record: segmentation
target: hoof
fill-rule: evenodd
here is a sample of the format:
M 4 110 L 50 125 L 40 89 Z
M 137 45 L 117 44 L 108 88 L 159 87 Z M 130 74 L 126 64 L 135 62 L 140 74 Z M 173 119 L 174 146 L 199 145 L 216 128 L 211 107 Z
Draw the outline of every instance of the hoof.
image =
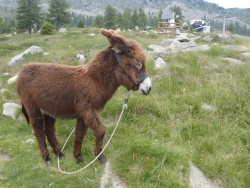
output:
M 77 164 L 83 163 L 83 162 L 82 158 L 78 158 L 80 159 L 77 159 Z
M 63 153 L 61 152 L 59 152 L 58 157 L 63 160 L 64 158 L 65 160 L 65 157 Z
M 107 161 L 106 156 L 105 158 L 104 154 L 102 154 L 98 157 L 98 161 L 103 164 L 105 164 Z
M 51 160 L 49 156 L 46 156 L 45 161 L 46 165 L 49 166 L 51 165 Z

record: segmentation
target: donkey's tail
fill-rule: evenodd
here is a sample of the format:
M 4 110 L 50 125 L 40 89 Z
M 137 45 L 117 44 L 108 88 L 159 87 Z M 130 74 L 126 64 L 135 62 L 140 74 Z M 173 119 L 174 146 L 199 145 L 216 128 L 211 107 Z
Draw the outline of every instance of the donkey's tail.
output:
M 28 124 L 29 124 L 29 117 L 25 108 L 22 102 L 22 111 L 25 117 Z

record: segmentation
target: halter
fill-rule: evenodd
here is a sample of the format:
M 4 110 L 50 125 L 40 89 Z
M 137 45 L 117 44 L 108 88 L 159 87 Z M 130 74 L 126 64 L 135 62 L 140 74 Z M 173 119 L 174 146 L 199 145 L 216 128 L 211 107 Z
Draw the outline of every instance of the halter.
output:
M 122 66 L 122 64 L 118 54 L 113 48 L 112 50 L 114 51 L 116 59 L 117 59 L 118 64 L 120 67 L 127 75 L 134 83 L 133 87 L 130 89 L 134 89 L 136 86 L 140 86 L 138 85 L 143 82 L 147 77 L 150 77 L 148 76 L 150 75 L 146 74 L 140 78 L 137 82 L 134 82 L 130 75 L 127 74 L 127 73 Z

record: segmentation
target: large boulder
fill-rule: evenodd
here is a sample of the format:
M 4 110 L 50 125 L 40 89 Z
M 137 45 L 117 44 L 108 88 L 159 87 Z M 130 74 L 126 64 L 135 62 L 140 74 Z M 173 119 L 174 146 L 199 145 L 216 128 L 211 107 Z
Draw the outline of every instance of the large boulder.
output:
M 17 111 L 22 107 L 18 104 L 14 103 L 4 103 L 3 106 L 3 110 L 2 115 L 7 116 L 5 117 L 9 117 L 15 120 L 16 118 Z
M 10 78 L 9 78 L 7 82 L 9 85 L 15 83 L 17 78 L 18 78 L 18 74 L 14 76 Z
M 161 58 L 159 57 L 155 59 L 155 68 L 158 69 L 162 69 L 167 67 L 167 63 Z
M 148 48 L 151 52 L 152 50 L 154 54 L 156 57 L 165 57 L 167 54 L 167 52 L 163 46 L 161 46 L 152 44 L 148 46 Z
M 40 47 L 36 46 L 31 46 L 31 47 L 20 54 L 12 58 L 7 64 L 10 66 L 16 65 L 17 64 L 21 61 L 24 60 L 25 55 L 33 55 L 39 53 L 43 51 Z

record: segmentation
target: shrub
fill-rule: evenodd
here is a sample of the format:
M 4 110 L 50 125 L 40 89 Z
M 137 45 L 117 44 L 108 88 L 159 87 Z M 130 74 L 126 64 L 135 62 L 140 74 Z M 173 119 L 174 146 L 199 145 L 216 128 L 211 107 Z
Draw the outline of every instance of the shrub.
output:
M 54 26 L 50 23 L 49 22 L 44 24 L 43 25 L 41 29 L 41 34 L 44 35 L 52 35 L 54 30 Z

